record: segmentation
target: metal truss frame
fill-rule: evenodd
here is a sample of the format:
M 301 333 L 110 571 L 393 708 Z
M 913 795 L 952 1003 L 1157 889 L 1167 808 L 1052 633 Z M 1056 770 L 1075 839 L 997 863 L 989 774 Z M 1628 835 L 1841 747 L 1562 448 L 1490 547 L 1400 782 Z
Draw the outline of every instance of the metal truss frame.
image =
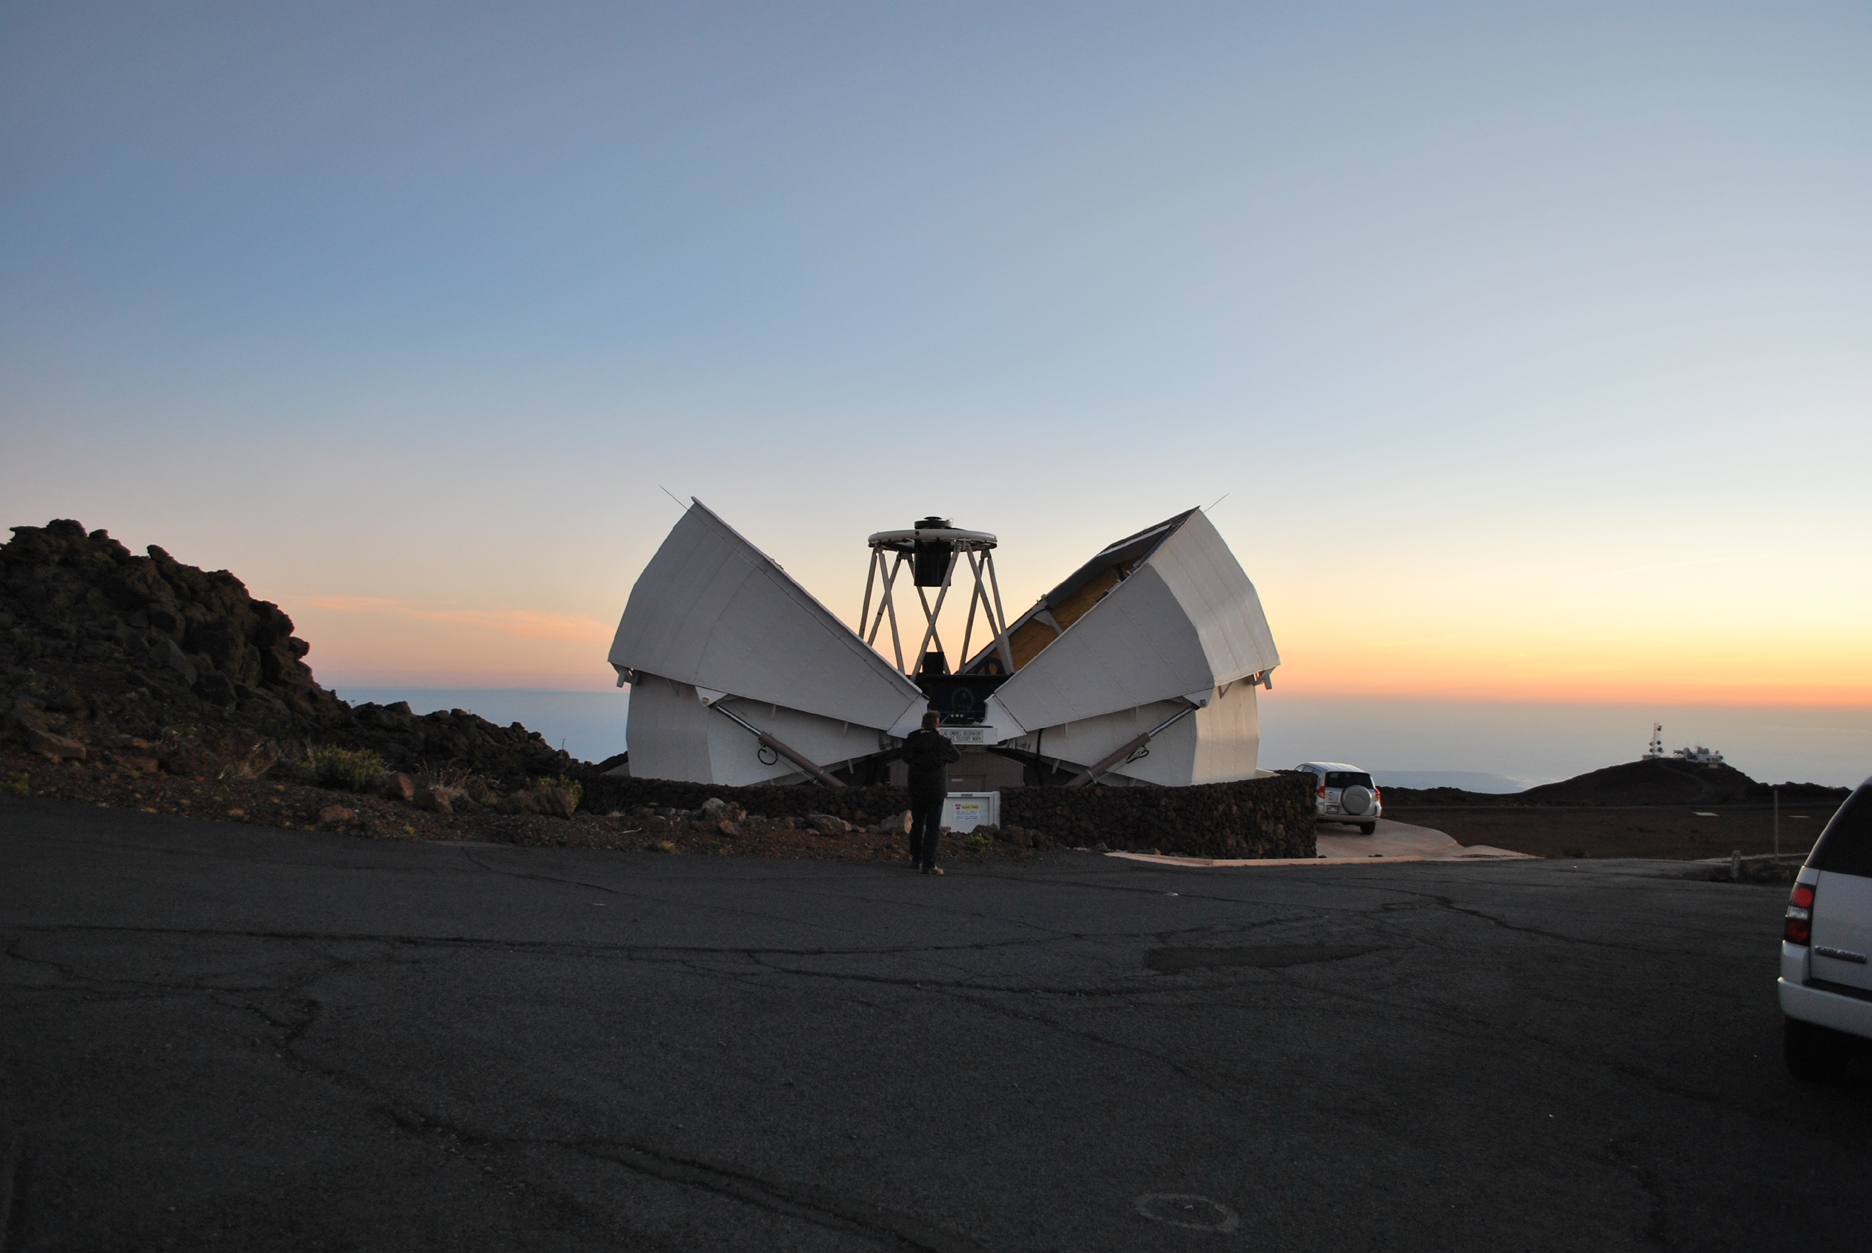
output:
M 894 660 L 899 671 L 912 675 L 933 644 L 939 652 L 944 650 L 937 624 L 956 572 L 958 555 L 966 558 L 971 577 L 968 610 L 960 653 L 950 667 L 957 673 L 969 662 L 978 609 L 991 640 L 987 646 L 999 651 L 1005 674 L 1014 673 L 1007 620 L 1002 607 L 992 553 L 998 541 L 991 534 L 946 528 L 876 533 L 869 537 L 871 555 L 859 623 L 865 642 L 873 648 L 884 623 L 888 620 Z M 907 664 L 903 648 L 907 625 L 899 623 L 894 582 L 905 565 L 911 563 L 918 544 L 947 543 L 950 550 L 950 559 L 933 606 L 923 586 L 914 587 L 925 624 L 920 643 Z M 872 610 L 874 594 L 877 598 L 875 616 Z

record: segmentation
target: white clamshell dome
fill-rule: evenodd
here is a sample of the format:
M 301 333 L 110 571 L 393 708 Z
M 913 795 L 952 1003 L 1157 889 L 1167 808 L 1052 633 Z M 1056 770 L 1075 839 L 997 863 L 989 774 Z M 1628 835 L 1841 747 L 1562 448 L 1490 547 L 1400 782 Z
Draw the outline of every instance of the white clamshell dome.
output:
M 961 674 L 1000 674 L 1011 655 L 1014 670 L 993 693 L 983 722 L 990 751 L 1034 761 L 1057 773 L 1085 769 L 1169 719 L 1153 740 L 1102 774 L 1105 783 L 1179 785 L 1253 777 L 1259 732 L 1254 690 L 1280 661 L 1255 589 L 1217 530 L 1193 509 L 1104 548 L 959 668 Z M 631 775 L 726 784 L 797 781 L 839 771 L 892 748 L 916 724 L 927 701 L 923 690 L 711 510 L 696 502 L 677 524 L 634 585 L 608 657 L 632 689 L 628 731 Z
M 1110 546 L 1047 597 L 1042 605 L 1014 624 L 1016 673 L 998 692 L 999 700 L 1024 727 L 1048 727 L 1159 701 L 1206 692 L 1275 668 L 1280 661 L 1254 588 L 1217 531 L 1200 512 L 1194 511 Z M 1059 630 L 1042 619 L 1046 605 L 1067 604 L 1090 593 L 1090 600 Z M 1041 628 L 1040 651 L 1024 662 L 1018 641 L 1030 624 Z
M 1255 688 L 1280 662 L 1258 595 L 1221 535 L 1200 511 L 1192 510 L 1107 546 L 1011 626 L 1015 674 L 996 692 L 996 700 L 1033 737 L 1038 755 L 1084 766 L 1100 759 L 1141 732 L 1194 705 L 1196 711 L 1151 741 L 1148 753 L 1114 767 L 1109 783 L 1126 779 L 1170 785 L 1227 781 L 1256 775 L 1259 737 Z

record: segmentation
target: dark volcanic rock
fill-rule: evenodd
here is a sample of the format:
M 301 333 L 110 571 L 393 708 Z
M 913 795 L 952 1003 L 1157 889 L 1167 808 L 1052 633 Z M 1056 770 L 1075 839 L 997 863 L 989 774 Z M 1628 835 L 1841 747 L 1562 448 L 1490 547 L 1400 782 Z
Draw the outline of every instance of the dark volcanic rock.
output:
M 192 689 L 200 697 L 211 704 L 221 707 L 225 707 L 234 703 L 237 698 L 236 685 L 226 674 L 218 671 L 211 671 L 197 679 Z
M 293 623 L 276 605 L 251 598 L 242 583 L 227 571 L 208 572 L 182 565 L 154 545 L 147 556 L 136 556 L 101 530 L 87 534 L 78 523 L 61 519 L 42 528 L 14 527 L 12 540 L 0 549 L 0 661 L 6 662 L 10 685 L 68 688 L 114 713 L 132 688 L 148 688 L 157 709 L 186 721 L 203 706 L 224 707 L 235 702 L 237 683 L 263 692 L 313 726 L 342 724 L 349 713 L 334 695 L 319 688 L 302 659 L 309 647 L 292 635 Z M 19 667 L 35 672 L 29 677 L 13 673 Z
M 394 769 L 423 773 L 451 765 L 516 786 L 532 776 L 581 776 L 586 769 L 519 724 L 501 727 L 459 710 L 416 717 L 406 704 L 352 707 L 317 684 L 290 617 L 273 603 L 253 599 L 234 574 L 187 566 L 156 545 L 138 557 L 101 530 L 88 533 L 76 521 L 56 520 L 43 527 L 14 527 L 12 540 L 0 548 L 0 709 L 9 709 L 3 729 L 15 742 L 72 758 L 82 746 L 130 733 L 164 743 L 165 770 L 192 775 L 254 772 L 317 743 L 374 750 Z

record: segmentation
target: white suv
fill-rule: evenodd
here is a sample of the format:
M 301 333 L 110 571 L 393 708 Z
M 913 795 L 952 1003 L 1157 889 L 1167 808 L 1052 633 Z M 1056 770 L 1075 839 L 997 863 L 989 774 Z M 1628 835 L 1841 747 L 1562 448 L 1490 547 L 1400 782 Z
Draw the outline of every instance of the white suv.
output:
M 1784 1015 L 1784 1055 L 1789 1071 L 1800 1079 L 1823 1082 L 1840 1076 L 1853 1052 L 1865 1049 L 1872 1038 L 1872 900 L 1872 778 L 1857 788 L 1829 821 L 1799 873 L 1785 914 L 1778 996 Z
M 1344 763 L 1301 763 L 1296 769 L 1316 776 L 1316 809 L 1319 820 L 1358 825 L 1360 833 L 1369 835 L 1375 832 L 1377 819 L 1382 815 L 1381 794 L 1368 772 Z

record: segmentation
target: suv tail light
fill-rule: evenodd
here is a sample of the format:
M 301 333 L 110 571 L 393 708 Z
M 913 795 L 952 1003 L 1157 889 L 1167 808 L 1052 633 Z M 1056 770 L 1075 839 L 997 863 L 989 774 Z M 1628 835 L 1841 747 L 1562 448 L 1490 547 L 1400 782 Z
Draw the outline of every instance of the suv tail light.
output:
M 1323 783 L 1318 785 L 1316 790 L 1317 796 L 1323 798 L 1326 793 L 1326 789 Z
M 1784 939 L 1789 943 L 1800 945 L 1809 945 L 1811 933 L 1811 913 L 1815 895 L 1814 884 L 1797 883 L 1793 888 L 1784 917 Z

